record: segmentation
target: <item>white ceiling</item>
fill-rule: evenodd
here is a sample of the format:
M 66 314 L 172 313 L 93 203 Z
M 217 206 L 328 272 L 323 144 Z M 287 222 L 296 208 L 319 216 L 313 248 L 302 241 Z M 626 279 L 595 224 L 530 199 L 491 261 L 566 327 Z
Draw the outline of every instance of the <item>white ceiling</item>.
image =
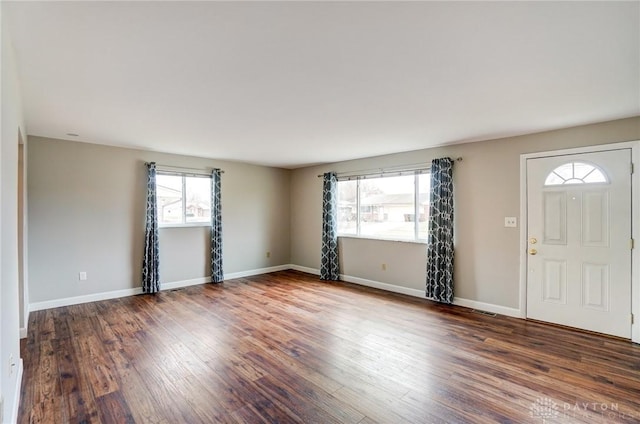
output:
M 640 2 L 107 2 L 2 2 L 2 11 L 9 25 L 20 75 L 28 134 L 292 168 L 468 141 L 477 141 L 640 115 Z

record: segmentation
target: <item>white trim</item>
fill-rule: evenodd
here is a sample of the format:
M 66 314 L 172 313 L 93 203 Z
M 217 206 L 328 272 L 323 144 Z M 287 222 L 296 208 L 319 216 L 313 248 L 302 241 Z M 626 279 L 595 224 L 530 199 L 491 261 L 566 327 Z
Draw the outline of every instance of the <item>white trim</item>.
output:
M 526 317 L 527 246 L 527 173 L 526 165 L 528 159 L 578 154 L 624 149 L 631 149 L 632 163 L 637 167 L 632 177 L 632 236 L 637 242 L 637 246 L 632 252 L 631 311 L 635 317 L 635 322 L 631 326 L 631 340 L 636 343 L 640 343 L 640 225 L 633 225 L 640 221 L 640 140 L 630 141 L 575 148 L 524 154 L 520 155 L 520 220 L 521 224 L 520 235 L 520 278 L 519 287 L 520 293 L 519 300 L 522 317 Z
M 392 292 L 425 299 L 425 293 L 424 291 L 366 279 L 348 275 L 340 274 L 341 280 L 347 282 Z M 522 316 L 521 311 L 518 309 L 461 298 L 455 297 L 453 304 L 458 306 L 485 311 L 512 317 L 521 318 Z M 319 275 L 319 270 L 317 269 L 295 265 L 290 265 L 290 269 L 315 275 Z
M 183 176 L 192 176 L 204 178 L 212 178 L 212 171 L 218 168 L 188 168 L 168 165 L 164 165 L 156 164 L 156 169 L 157 173 L 168 175 Z
M 453 303 L 455 305 L 472 309 L 489 312 L 511 317 L 521 318 L 521 310 L 514 308 L 507 307 L 499 305 L 492 304 L 461 298 L 455 297 Z
M 23 327 L 19 329 L 19 335 L 20 339 L 24 339 L 27 338 L 28 333 L 28 329 Z
M 194 279 L 184 280 L 172 282 L 164 283 L 160 283 L 160 291 L 167 290 L 171 290 L 190 286 L 207 283 L 211 282 L 211 276 L 207 277 L 202 277 Z
M 211 222 L 209 221 L 207 222 L 200 222 L 178 223 L 172 223 L 158 224 L 158 228 L 160 229 L 181 228 L 188 228 L 207 227 L 211 227 Z
M 225 274 L 224 277 L 225 280 L 229 280 L 237 278 L 243 278 L 249 276 L 265 274 L 280 271 L 291 269 L 291 264 L 284 264 L 286 265 L 281 265 L 269 267 L 237 272 L 233 273 Z
M 320 275 L 320 273 L 319 269 L 311 268 L 293 264 L 289 265 L 290 269 L 315 275 Z
M 385 178 L 399 176 L 417 175 L 426 174 L 431 172 L 431 164 L 419 163 L 418 164 L 406 165 L 384 168 L 376 168 L 367 170 L 351 171 L 340 172 L 336 173 L 336 177 L 337 181 L 349 181 L 361 179 Z M 322 177 L 322 175 L 318 175 L 318 177 Z
M 527 304 L 527 288 L 526 284 L 527 278 L 527 232 L 528 222 L 527 183 L 527 159 L 526 155 L 520 155 L 520 235 L 519 275 L 519 300 L 520 318 L 526 319 L 527 314 L 526 310 Z
M 142 294 L 142 287 L 136 287 L 127 289 L 105 292 L 91 294 L 66 298 L 56 299 L 29 304 L 29 311 L 36 311 L 53 308 L 85 303 L 131 296 Z M 224 279 L 227 280 L 291 269 L 293 265 L 288 264 L 271 267 L 251 270 L 227 274 L 224 275 Z M 200 277 L 200 278 L 170 282 L 160 284 L 161 291 L 181 288 L 211 282 L 211 277 Z M 21 338 L 27 337 L 27 329 L 20 329 L 20 334 Z
M 23 372 L 23 360 L 20 358 L 17 365 L 18 365 L 16 380 L 16 385 L 14 393 L 14 402 L 12 406 L 10 423 L 17 423 L 18 417 L 20 399 L 21 391 L 21 387 Z
M 630 141 L 597 145 L 549 151 L 545 151 L 521 154 L 521 157 L 525 157 L 527 159 L 532 159 L 546 157 L 552 157 L 563 156 L 587 153 L 599 152 L 615 150 L 631 149 L 638 146 L 639 140 L 634 141 Z
M 390 238 L 374 237 L 366 235 L 342 234 L 338 234 L 338 238 L 347 238 L 364 240 L 379 241 L 385 242 L 404 243 L 410 243 L 424 245 L 426 246 L 429 242 L 425 239 L 398 239 Z
M 97 301 L 112 299 L 136 295 L 142 293 L 142 287 L 133 288 L 114 291 L 97 293 L 86 295 L 56 299 L 34 303 L 30 303 L 29 308 L 30 312 L 53 308 L 73 305 Z
M 343 274 L 340 274 L 340 279 L 343 281 L 360 285 L 379 289 L 396 293 L 405 294 L 411 296 L 425 298 L 425 294 L 423 291 L 404 287 L 362 278 Z M 318 269 L 291 264 L 290 269 L 315 275 L 320 275 L 320 271 Z
M 375 281 L 352 276 L 346 275 L 341 274 L 340 277 L 343 281 L 356 284 L 374 288 L 396 293 L 398 293 L 421 298 L 425 298 L 425 293 L 423 290 L 419 290 L 395 285 Z
M 640 141 L 632 143 L 632 162 L 636 168 L 632 176 L 632 236 L 636 243 L 635 249 L 632 250 L 632 264 L 631 311 L 635 318 L 634 322 L 631 327 L 631 340 L 635 343 L 640 343 L 640 243 L 640 214 L 640 169 L 636 169 L 640 164 Z

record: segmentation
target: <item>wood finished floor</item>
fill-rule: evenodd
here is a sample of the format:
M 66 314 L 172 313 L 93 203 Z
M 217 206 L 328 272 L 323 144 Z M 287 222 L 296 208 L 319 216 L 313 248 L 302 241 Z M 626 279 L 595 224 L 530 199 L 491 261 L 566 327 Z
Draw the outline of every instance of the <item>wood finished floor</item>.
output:
M 423 300 L 341 283 L 325 283 L 312 276 L 291 270 L 226 282 L 222 285 L 202 285 L 151 295 L 143 295 L 34 312 L 30 316 L 28 337 L 22 344 L 24 367 L 19 422 L 74 423 L 210 423 L 214 422 L 281 423 L 421 423 L 548 422 L 640 422 L 640 347 L 628 342 L 511 318 L 483 316 L 464 308 L 439 305 Z

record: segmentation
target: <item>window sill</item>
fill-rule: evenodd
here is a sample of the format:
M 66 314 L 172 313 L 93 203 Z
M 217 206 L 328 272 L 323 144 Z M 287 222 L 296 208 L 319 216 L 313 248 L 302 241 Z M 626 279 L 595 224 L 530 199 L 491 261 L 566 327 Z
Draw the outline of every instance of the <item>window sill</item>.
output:
M 211 223 L 209 222 L 199 222 L 201 223 L 197 223 L 175 224 L 167 224 L 159 225 L 159 229 L 172 228 L 182 228 L 203 227 L 211 227 Z
M 338 238 L 346 238 L 366 240 L 376 241 L 389 242 L 409 243 L 413 244 L 428 245 L 427 240 L 414 240 L 402 239 L 384 238 L 367 236 L 347 235 L 338 235 Z

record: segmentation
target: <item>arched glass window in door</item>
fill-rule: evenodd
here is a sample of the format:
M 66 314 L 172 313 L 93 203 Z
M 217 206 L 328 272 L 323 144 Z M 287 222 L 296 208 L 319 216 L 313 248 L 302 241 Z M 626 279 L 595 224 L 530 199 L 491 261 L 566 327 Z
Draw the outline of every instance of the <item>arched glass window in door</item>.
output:
M 547 177 L 545 181 L 545 186 L 549 186 L 569 184 L 583 184 L 608 183 L 609 181 L 603 170 L 592 164 L 583 162 L 571 162 L 562 165 L 554 169 Z

